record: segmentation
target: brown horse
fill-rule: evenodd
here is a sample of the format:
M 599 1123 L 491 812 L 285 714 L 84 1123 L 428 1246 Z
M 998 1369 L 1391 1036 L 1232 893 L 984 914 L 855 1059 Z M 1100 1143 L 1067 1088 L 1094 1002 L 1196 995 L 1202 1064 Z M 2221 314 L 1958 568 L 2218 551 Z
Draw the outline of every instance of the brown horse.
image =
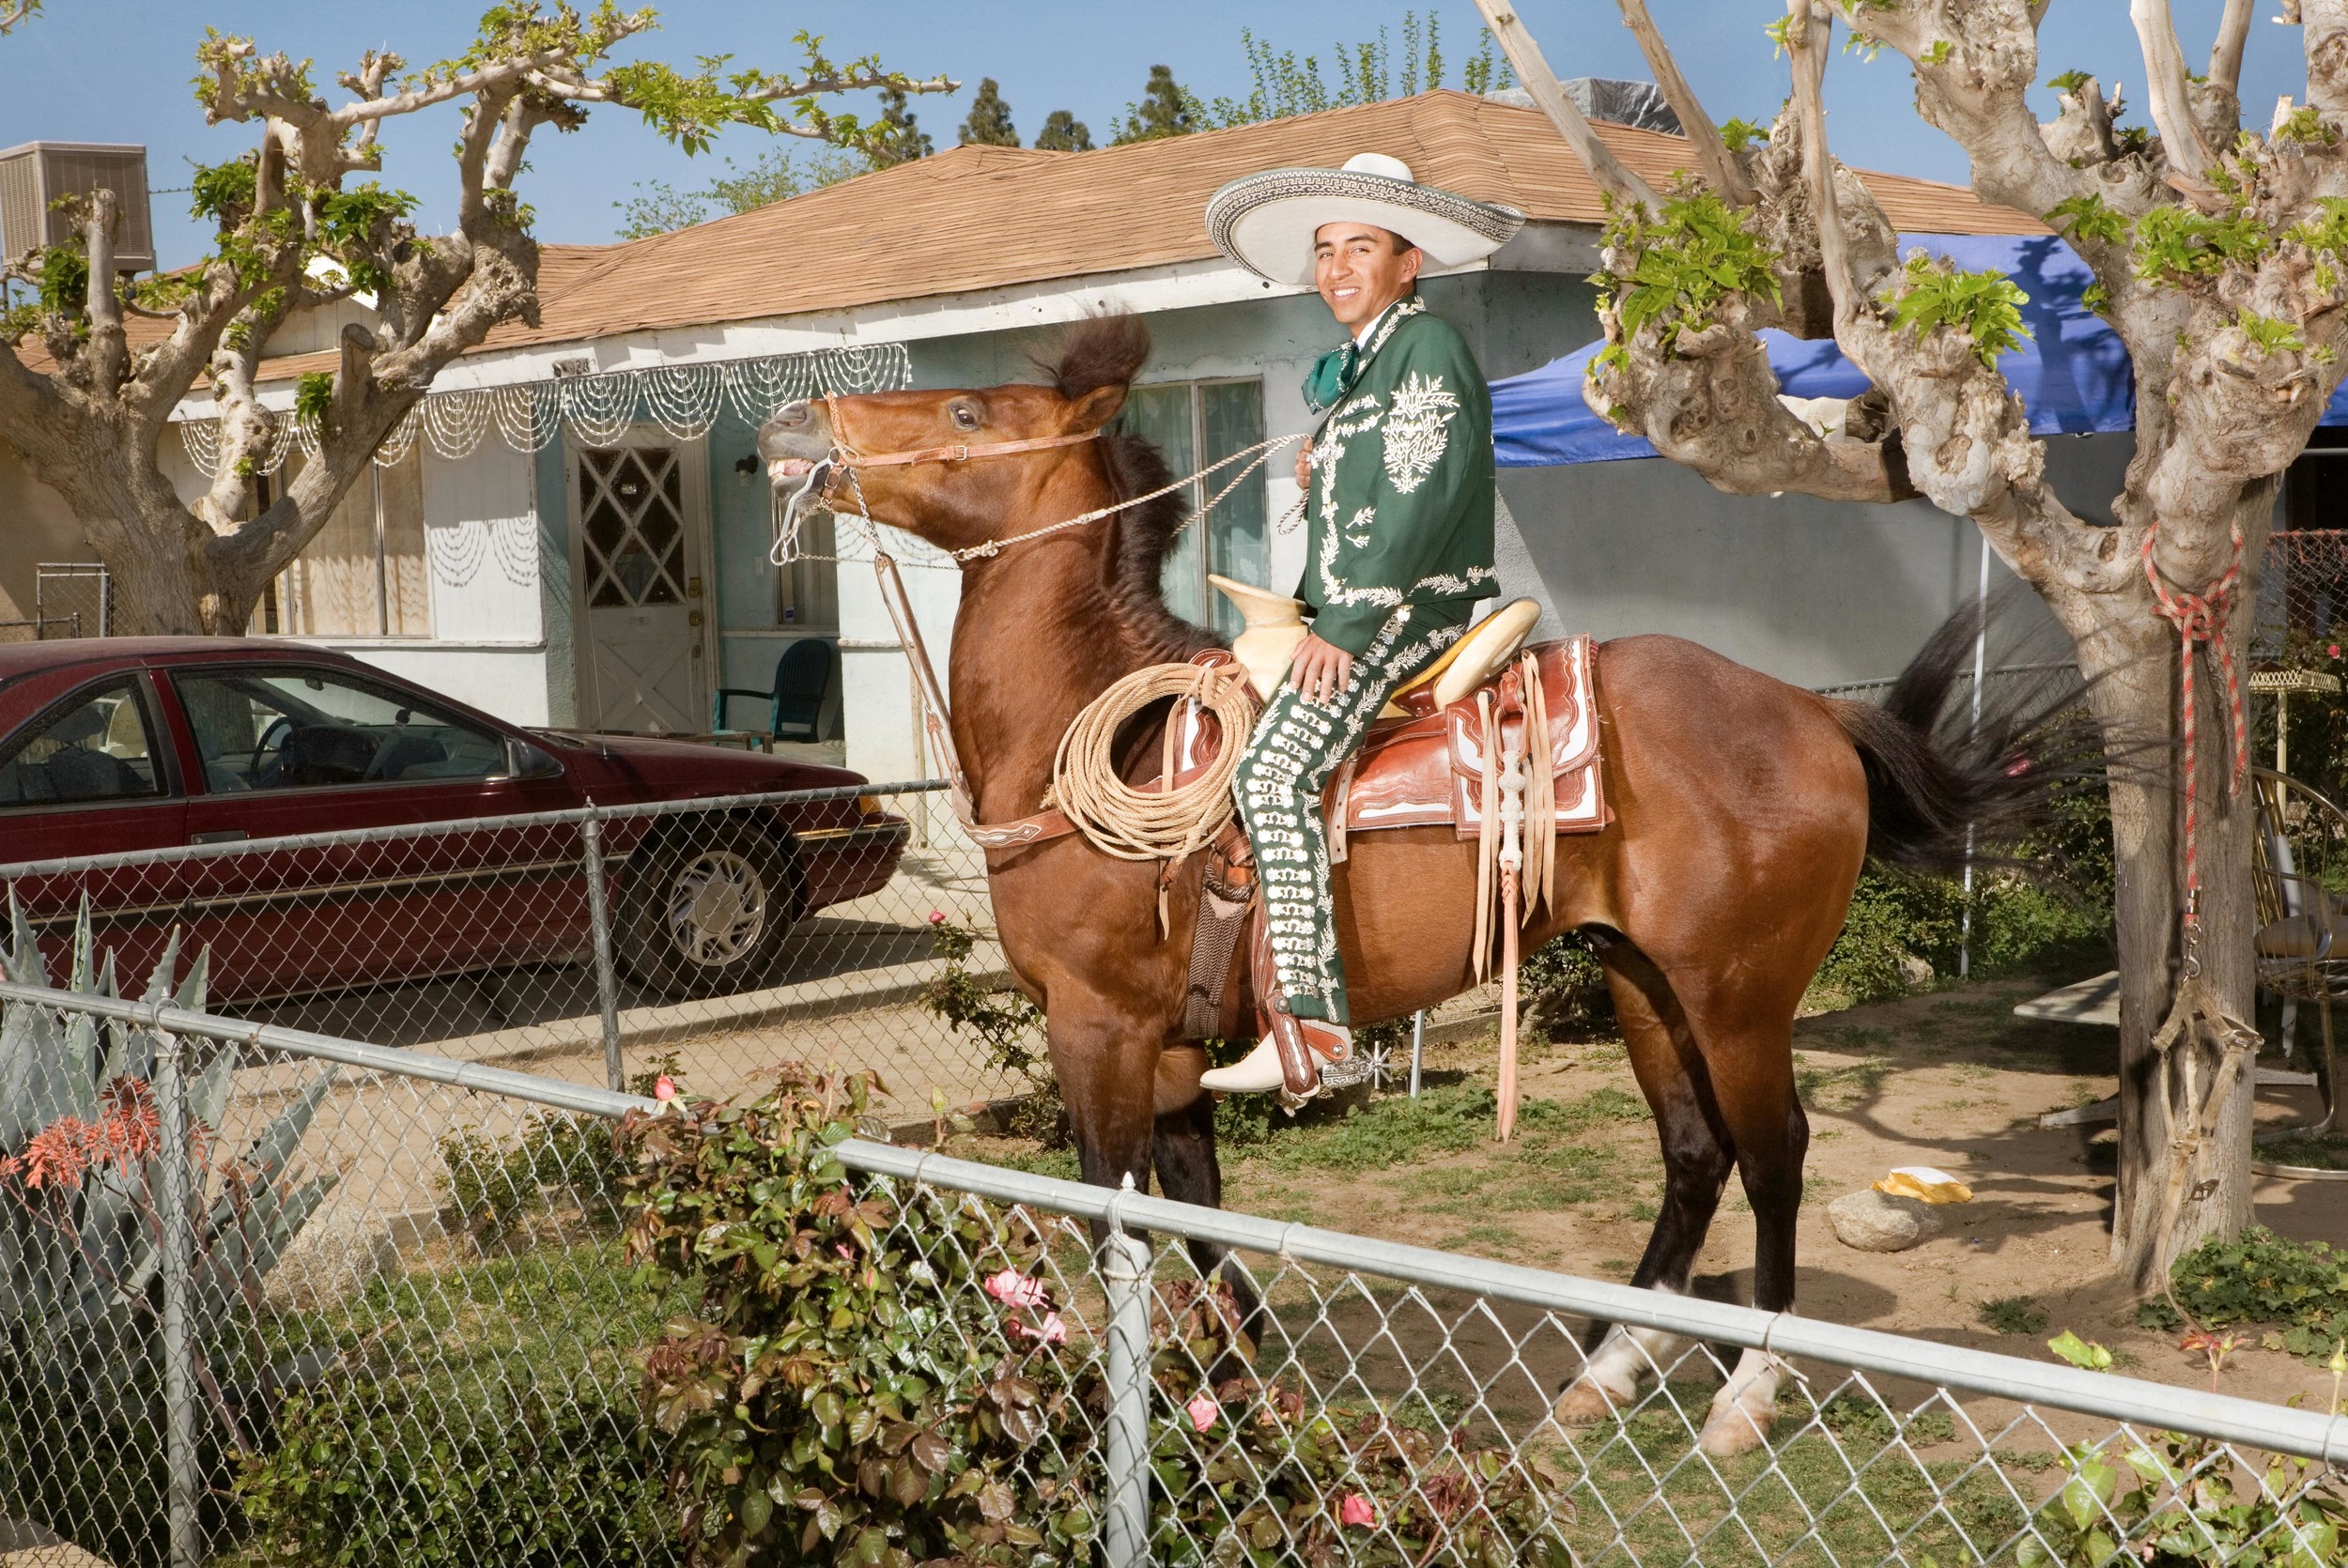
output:
M 1784 1311 L 1795 1297 L 1795 1225 L 1809 1130 L 1795 1091 L 1790 1036 L 1800 997 L 1837 935 L 1857 877 L 1870 853 L 1916 867 L 1961 857 L 1969 825 L 1988 827 L 2026 804 L 2034 781 L 2006 766 L 2013 728 L 1989 723 L 1970 748 L 1930 733 L 1964 638 L 1938 638 L 1884 707 L 1828 700 L 1669 637 L 1630 637 L 1598 650 L 1605 796 L 1618 819 L 1605 830 L 1558 842 L 1559 902 L 1523 930 L 1525 951 L 1571 928 L 1595 936 L 1634 1071 L 1655 1116 L 1667 1174 L 1662 1207 L 1633 1284 L 1682 1292 L 1732 1166 L 1756 1215 L 1755 1305 Z M 1201 872 L 1195 863 L 1172 889 L 1169 939 L 1159 938 L 1157 868 L 1111 857 L 1066 836 L 997 860 L 991 881 L 1001 942 L 1020 986 L 1040 1004 L 1088 1182 L 1157 1181 L 1169 1197 L 1216 1205 L 1221 1191 L 1201 1047 L 1178 1038 Z M 1078 438 L 1114 418 L 1148 352 L 1147 333 L 1126 317 L 1075 329 L 1043 385 L 849 396 L 786 407 L 761 430 L 760 448 L 779 484 L 798 484 L 818 464 L 829 501 L 954 550 L 1005 538 L 1157 488 L 1171 478 L 1155 451 L 1133 438 Z M 1105 686 L 1145 665 L 1184 659 L 1215 640 L 1166 610 L 1159 569 L 1182 509 L 1168 498 L 966 561 L 950 665 L 951 729 L 981 823 L 1037 812 L 1063 731 Z M 1462 992 L 1475 983 L 1475 847 L 1444 827 L 1358 834 L 1335 876 L 1354 1022 L 1397 1018 Z M 1556 1407 L 1567 1424 L 1597 1422 L 1635 1397 L 1640 1376 L 1672 1354 L 1663 1335 L 1607 1331 Z M 1740 1453 L 1766 1438 L 1779 1374 L 1771 1359 L 1749 1350 L 1715 1401 L 1703 1440 L 1711 1453 Z M 956 460 L 954 447 L 1024 443 Z

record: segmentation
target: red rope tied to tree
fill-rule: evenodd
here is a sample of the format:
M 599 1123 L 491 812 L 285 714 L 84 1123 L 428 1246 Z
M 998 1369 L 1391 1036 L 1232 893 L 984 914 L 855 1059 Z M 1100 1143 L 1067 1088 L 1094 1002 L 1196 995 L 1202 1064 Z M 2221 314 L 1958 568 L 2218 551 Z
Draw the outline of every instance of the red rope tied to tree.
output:
M 2238 521 L 2232 525 L 2230 559 L 2225 571 L 2200 594 L 2172 592 L 2164 585 L 2155 561 L 2157 523 L 2147 529 L 2140 554 L 2160 614 L 2177 628 L 2180 638 L 2180 710 L 2185 791 L 2184 854 L 2186 895 L 2183 921 L 2185 972 L 2188 977 L 2198 973 L 2199 908 L 2197 705 L 2195 699 L 2195 645 L 2212 646 L 2225 687 L 2231 723 L 2230 798 L 2238 798 L 2248 767 L 2246 709 L 2238 672 L 2225 631 L 2244 566 L 2244 539 Z

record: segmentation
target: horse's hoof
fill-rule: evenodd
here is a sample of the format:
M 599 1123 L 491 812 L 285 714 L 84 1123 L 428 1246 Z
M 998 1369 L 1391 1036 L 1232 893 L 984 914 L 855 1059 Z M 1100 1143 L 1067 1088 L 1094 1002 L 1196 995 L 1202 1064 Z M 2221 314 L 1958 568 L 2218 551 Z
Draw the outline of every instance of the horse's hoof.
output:
M 1613 1419 L 1621 1404 L 1629 1403 L 1628 1398 L 1619 1402 L 1602 1387 L 1585 1377 L 1570 1385 L 1558 1399 L 1552 1410 L 1552 1418 L 1558 1425 L 1569 1430 L 1592 1427 Z
M 1717 1459 L 1733 1458 L 1765 1447 L 1775 1415 L 1773 1404 L 1756 1411 L 1739 1401 L 1716 1401 L 1700 1436 L 1699 1446 L 1704 1453 Z

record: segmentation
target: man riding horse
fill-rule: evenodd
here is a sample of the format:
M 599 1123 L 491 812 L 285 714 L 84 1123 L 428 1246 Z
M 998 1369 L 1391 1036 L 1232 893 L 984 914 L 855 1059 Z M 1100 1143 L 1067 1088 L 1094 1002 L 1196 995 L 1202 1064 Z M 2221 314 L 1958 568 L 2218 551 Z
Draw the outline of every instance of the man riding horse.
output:
M 1304 388 L 1308 406 L 1323 422 L 1297 459 L 1297 482 L 1306 492 L 1305 561 L 1297 595 L 1311 613 L 1311 630 L 1253 732 L 1234 782 L 1238 811 L 1259 868 L 1263 903 L 1253 957 L 1267 1032 L 1249 1057 L 1202 1076 L 1203 1086 L 1227 1093 L 1281 1090 L 1292 1104 L 1319 1090 L 1323 1069 L 1351 1060 L 1351 1035 L 1323 815 L 1323 792 L 1397 689 L 1462 637 L 1477 601 L 1494 594 L 1494 477 L 1490 390 L 1463 339 L 1415 294 L 1419 277 L 1460 269 L 1488 256 L 1522 226 L 1522 214 L 1416 183 L 1401 161 L 1364 153 L 1338 169 L 1280 169 L 1241 179 L 1221 189 L 1208 206 L 1208 227 L 1222 251 L 1269 281 L 1312 284 L 1351 340 L 1318 360 Z

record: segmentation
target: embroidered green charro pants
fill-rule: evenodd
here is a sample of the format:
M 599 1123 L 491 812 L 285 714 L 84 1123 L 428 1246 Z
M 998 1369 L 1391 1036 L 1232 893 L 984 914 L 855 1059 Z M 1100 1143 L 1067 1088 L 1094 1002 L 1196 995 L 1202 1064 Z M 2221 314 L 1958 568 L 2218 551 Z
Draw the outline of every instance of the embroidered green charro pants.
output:
M 1326 704 L 1307 699 L 1291 687 L 1283 687 L 1263 711 L 1233 780 L 1238 814 L 1256 856 L 1279 986 L 1295 1016 L 1348 1023 L 1344 971 L 1337 940 L 1322 798 L 1325 788 L 1344 761 L 1355 752 L 1397 687 L 1425 668 L 1463 635 L 1472 605 L 1456 602 L 1435 605 L 1404 605 L 1393 609 L 1352 668 L 1350 684 Z

